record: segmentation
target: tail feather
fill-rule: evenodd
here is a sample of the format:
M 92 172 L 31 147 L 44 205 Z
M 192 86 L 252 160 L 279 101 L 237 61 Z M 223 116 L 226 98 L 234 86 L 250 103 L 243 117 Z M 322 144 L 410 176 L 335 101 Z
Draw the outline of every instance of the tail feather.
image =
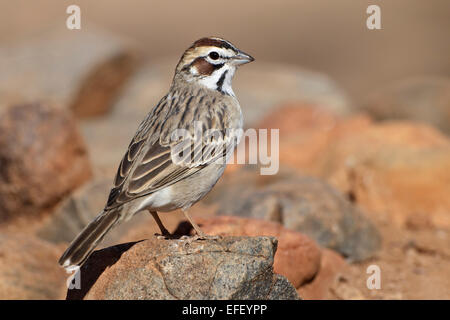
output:
M 81 266 L 88 258 L 97 245 L 100 243 L 106 234 L 118 221 L 120 216 L 118 210 L 102 211 L 96 218 L 96 219 L 89 223 L 71 243 L 59 260 L 59 264 L 65 268 L 71 270 L 78 266 Z

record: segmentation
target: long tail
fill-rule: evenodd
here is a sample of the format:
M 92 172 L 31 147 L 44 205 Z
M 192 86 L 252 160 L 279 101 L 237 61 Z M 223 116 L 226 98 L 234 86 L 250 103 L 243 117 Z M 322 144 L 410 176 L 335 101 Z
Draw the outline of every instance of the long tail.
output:
M 80 267 L 88 258 L 97 245 L 101 242 L 106 233 L 118 222 L 120 215 L 120 210 L 110 210 L 101 212 L 93 221 L 89 223 L 71 243 L 59 260 L 59 264 L 68 270 L 73 270 L 77 267 Z

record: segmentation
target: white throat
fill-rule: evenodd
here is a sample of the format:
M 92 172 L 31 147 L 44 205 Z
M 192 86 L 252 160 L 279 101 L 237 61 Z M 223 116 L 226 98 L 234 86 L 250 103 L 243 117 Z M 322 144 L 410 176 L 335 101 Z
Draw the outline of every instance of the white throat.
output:
M 224 93 L 234 97 L 235 95 L 232 88 L 232 81 L 236 68 L 233 66 L 229 66 L 225 65 L 225 66 L 213 72 L 210 76 L 206 76 L 197 80 L 199 84 L 200 84 L 210 89 L 214 90 L 218 90 Z

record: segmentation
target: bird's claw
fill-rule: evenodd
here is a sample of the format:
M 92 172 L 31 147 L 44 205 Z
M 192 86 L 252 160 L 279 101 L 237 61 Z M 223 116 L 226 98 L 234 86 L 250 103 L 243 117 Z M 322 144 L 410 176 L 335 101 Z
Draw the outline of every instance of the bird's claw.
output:
M 170 234 L 163 234 L 155 233 L 154 236 L 159 240 L 167 240 L 174 239 L 174 236 L 169 233 Z

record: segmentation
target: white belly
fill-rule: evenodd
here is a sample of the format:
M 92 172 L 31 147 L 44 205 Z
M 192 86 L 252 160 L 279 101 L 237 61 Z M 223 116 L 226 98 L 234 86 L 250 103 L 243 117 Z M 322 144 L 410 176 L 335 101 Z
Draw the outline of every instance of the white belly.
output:
M 172 211 L 181 208 L 186 210 L 187 209 L 206 195 L 210 191 L 217 181 L 222 175 L 226 165 L 209 165 L 209 166 L 187 178 L 165 188 L 155 192 L 147 196 L 134 200 L 133 208 L 134 214 L 142 210 L 161 211 Z

